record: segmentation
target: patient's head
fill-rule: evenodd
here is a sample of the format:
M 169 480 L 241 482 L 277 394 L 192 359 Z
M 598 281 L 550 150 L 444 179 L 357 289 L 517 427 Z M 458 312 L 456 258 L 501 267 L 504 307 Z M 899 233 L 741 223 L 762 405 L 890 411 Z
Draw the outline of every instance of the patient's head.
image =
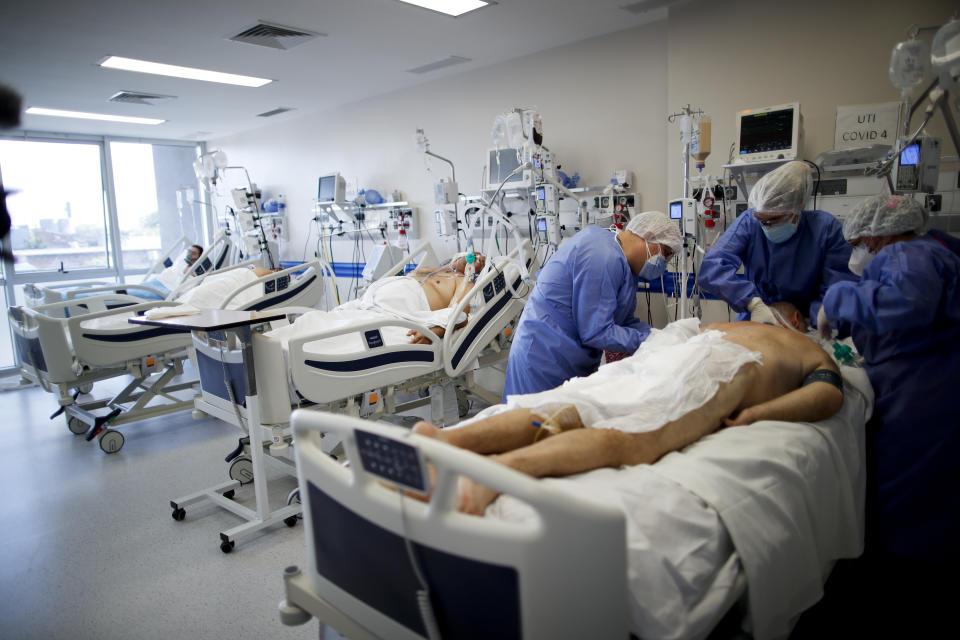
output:
M 461 273 L 465 273 L 466 263 L 466 257 L 464 255 L 455 258 L 451 263 L 451 266 L 457 271 Z M 476 273 L 479 273 L 485 265 L 485 261 L 486 259 L 484 255 L 479 253 L 475 253 L 475 258 L 474 269 Z
M 203 251 L 203 246 L 195 244 L 189 247 L 185 255 L 184 259 L 188 266 L 192 266 L 199 258 Z
M 802 313 L 792 303 L 785 301 L 778 301 L 773 303 L 769 306 L 778 311 L 790 325 L 802 333 L 806 333 L 808 328 L 806 320 Z

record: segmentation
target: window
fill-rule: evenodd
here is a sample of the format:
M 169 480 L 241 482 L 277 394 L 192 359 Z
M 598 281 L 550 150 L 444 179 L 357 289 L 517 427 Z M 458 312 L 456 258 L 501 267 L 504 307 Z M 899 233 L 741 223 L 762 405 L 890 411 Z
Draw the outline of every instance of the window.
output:
M 21 140 L 0 140 L 0 168 L 2 172 L 4 188 L 14 193 L 7 198 L 12 224 L 9 243 L 16 257 L 13 267 L 13 273 L 49 272 L 106 269 L 112 266 L 107 228 L 101 165 L 101 148 L 99 144 Z

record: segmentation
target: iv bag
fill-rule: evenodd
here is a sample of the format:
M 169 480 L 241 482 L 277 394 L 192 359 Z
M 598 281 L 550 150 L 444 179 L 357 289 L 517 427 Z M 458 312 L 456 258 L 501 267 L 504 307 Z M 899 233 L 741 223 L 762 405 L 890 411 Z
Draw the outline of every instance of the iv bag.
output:
M 940 88 L 949 91 L 960 91 L 960 20 L 952 20 L 938 30 L 933 41 L 931 59 L 935 72 L 939 74 Z
M 930 68 L 930 52 L 925 42 L 915 39 L 910 39 L 896 45 L 893 49 L 890 62 L 889 73 L 891 83 L 905 94 L 922 82 Z

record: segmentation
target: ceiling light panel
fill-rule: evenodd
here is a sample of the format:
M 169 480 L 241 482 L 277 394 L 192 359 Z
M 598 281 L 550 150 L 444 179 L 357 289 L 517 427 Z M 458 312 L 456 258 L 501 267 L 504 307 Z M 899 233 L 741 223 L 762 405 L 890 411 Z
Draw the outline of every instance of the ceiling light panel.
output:
M 172 65 L 115 56 L 110 56 L 101 62 L 100 66 L 106 68 L 197 80 L 251 87 L 261 87 L 273 81 L 271 79 L 267 79 L 195 68 Z
M 25 112 L 26 114 L 47 116 L 110 121 L 133 124 L 154 125 L 162 124 L 166 120 L 148 118 L 124 116 L 105 114 L 73 111 L 54 109 L 39 107 L 30 107 Z
M 399 1 L 455 17 L 457 17 L 495 3 L 482 0 L 399 0 Z

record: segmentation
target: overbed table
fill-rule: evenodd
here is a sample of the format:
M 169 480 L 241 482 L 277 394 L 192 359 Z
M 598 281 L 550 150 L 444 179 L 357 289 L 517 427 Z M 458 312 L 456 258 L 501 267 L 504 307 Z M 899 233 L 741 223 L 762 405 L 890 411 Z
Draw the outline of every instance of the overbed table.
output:
M 173 518 L 181 521 L 185 516 L 185 507 L 205 500 L 209 500 L 246 520 L 243 524 L 220 533 L 220 548 L 225 553 L 232 551 L 238 539 L 280 522 L 292 527 L 301 511 L 299 502 L 271 511 L 268 496 L 266 463 L 274 458 L 265 452 L 263 442 L 271 440 L 271 435 L 262 424 L 257 392 L 252 337 L 255 332 L 262 331 L 266 323 L 286 317 L 285 313 L 272 311 L 205 310 L 195 314 L 152 319 L 137 317 L 129 319 L 129 323 L 176 329 L 186 332 L 221 332 L 234 335 L 241 346 L 247 388 L 246 403 L 256 509 L 251 509 L 235 502 L 231 499 L 242 481 L 233 480 L 172 500 Z

